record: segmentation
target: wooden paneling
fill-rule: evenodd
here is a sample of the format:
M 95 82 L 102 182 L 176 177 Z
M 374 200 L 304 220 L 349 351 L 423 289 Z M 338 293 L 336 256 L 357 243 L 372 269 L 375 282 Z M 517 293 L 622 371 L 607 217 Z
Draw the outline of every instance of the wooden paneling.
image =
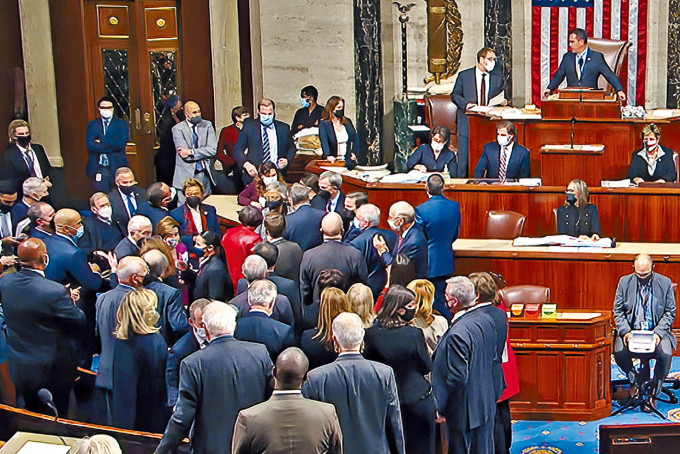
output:
M 127 39 L 130 35 L 130 25 L 129 10 L 128 6 L 96 5 L 98 29 L 97 33 L 99 38 L 116 38 Z
M 203 118 L 214 121 L 215 117 L 215 112 L 213 88 L 212 62 L 210 26 L 210 17 L 209 0 L 182 0 L 180 8 L 181 26 L 183 33 L 182 48 L 182 60 L 184 68 L 183 76 L 184 84 L 184 100 L 194 100 L 200 105 Z M 220 109 L 230 109 L 234 106 L 219 106 Z
M 149 40 L 178 39 L 178 35 L 177 12 L 175 7 L 159 7 L 157 8 L 145 8 L 145 20 L 146 38 Z

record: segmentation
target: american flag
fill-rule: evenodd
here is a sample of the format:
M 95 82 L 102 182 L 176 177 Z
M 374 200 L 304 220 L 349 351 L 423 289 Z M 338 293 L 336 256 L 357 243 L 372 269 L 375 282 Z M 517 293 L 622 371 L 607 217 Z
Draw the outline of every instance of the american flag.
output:
M 577 27 L 585 29 L 590 37 L 630 41 L 632 45 L 622 68 L 620 78 L 630 104 L 645 105 L 645 92 L 648 0 L 533 0 L 532 15 L 532 92 L 534 103 L 540 104 L 541 95 L 557 70 L 562 57 L 568 50 L 568 31 Z

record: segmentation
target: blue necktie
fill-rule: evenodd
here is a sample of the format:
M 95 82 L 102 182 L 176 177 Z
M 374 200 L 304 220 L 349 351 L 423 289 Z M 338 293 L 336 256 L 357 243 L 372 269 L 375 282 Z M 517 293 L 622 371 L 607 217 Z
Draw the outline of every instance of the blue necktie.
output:
M 106 129 L 107 131 L 110 120 L 106 119 L 104 120 L 103 121 L 103 130 L 104 136 L 106 133 Z
M 127 200 L 126 205 L 127 203 L 128 210 L 130 214 L 130 217 L 134 216 L 136 213 L 136 209 L 133 203 L 133 195 L 131 194 L 126 196 Z
M 267 129 L 268 129 L 268 126 L 263 126 L 262 132 L 263 136 L 263 163 L 271 160 L 271 156 L 270 145 Z
M 192 128 L 192 136 L 193 140 L 194 148 L 198 148 L 199 141 L 199 137 L 196 130 L 195 124 Z M 205 168 L 203 161 L 198 161 L 196 164 L 196 172 L 202 172 L 206 169 Z
M 584 76 L 583 75 L 583 71 L 584 63 L 585 61 L 584 56 L 580 56 L 578 62 L 580 73 L 580 77 Z

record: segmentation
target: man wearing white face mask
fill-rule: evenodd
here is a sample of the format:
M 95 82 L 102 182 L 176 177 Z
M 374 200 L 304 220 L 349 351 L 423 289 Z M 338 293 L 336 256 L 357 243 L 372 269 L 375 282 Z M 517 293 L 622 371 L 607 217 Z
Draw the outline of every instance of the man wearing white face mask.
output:
M 466 111 L 475 106 L 489 106 L 505 104 L 503 77 L 501 71 L 494 71 L 496 64 L 496 53 L 490 48 L 484 47 L 477 54 L 477 66 L 467 69 L 460 72 L 451 95 L 452 101 L 457 107 L 458 149 L 459 147 L 458 177 L 464 177 L 468 176 L 468 166 L 469 122 Z
M 501 121 L 496 124 L 497 140 L 486 145 L 482 156 L 475 170 L 475 178 L 497 179 L 503 182 L 510 180 L 521 178 L 529 178 L 531 173 L 530 162 L 530 153 L 528 149 L 516 143 L 517 133 L 516 129 L 513 123 L 509 121 Z
M 84 233 L 79 242 L 79 246 L 87 255 L 96 250 L 108 252 L 113 250 L 118 243 L 122 240 L 125 235 L 125 231 L 117 220 L 112 219 L 112 209 L 110 201 L 107 195 L 98 191 L 90 197 L 90 206 L 93 216 L 88 216 L 83 219 Z
M 649 124 L 644 127 L 642 133 L 642 139 L 643 147 L 634 151 L 632 157 L 630 164 L 628 178 L 632 180 L 635 184 L 639 184 L 643 182 L 653 182 L 664 183 L 676 181 L 676 171 L 673 158 L 674 150 L 660 144 L 660 129 L 654 124 Z
M 108 192 L 114 187 L 114 176 L 117 169 L 128 165 L 126 154 L 126 144 L 130 136 L 128 123 L 124 120 L 114 116 L 114 100 L 108 96 L 104 96 L 97 103 L 100 117 L 91 121 L 88 125 L 87 132 L 87 145 L 89 157 L 86 168 L 86 174 L 92 179 L 95 191 Z

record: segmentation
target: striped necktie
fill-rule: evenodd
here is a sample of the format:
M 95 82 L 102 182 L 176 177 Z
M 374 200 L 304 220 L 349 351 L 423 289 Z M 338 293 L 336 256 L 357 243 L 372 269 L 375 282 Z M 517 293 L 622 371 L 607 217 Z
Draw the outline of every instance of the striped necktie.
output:
M 507 162 L 506 153 L 507 146 L 503 146 L 501 149 L 500 159 L 499 174 L 499 178 L 502 183 L 506 180 Z
M 270 144 L 267 129 L 270 127 L 266 126 L 263 126 L 262 129 L 263 152 L 263 158 L 262 163 L 267 162 L 271 160 L 271 155 Z

